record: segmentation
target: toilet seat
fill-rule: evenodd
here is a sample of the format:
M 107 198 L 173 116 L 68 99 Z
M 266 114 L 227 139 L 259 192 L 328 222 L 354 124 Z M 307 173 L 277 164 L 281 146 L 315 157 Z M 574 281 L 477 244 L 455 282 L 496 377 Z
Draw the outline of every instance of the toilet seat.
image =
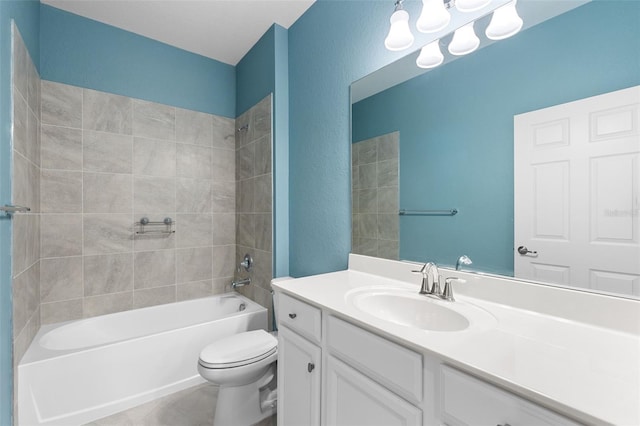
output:
M 240 333 L 219 340 L 207 346 L 200 352 L 199 363 L 202 367 L 210 369 L 225 369 L 238 367 L 258 362 L 276 353 L 277 349 L 277 339 L 270 334 L 263 330 L 255 330 L 247 332 Z

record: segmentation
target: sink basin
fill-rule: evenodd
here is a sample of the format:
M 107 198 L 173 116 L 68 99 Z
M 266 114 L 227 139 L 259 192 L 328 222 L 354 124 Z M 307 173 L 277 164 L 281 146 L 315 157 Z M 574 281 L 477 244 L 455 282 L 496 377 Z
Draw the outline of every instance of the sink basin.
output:
M 446 332 L 462 331 L 471 327 L 484 327 L 488 325 L 495 324 L 496 320 L 491 314 L 473 304 L 459 301 L 449 302 L 418 294 L 416 291 L 399 288 L 375 287 L 353 289 L 346 296 L 346 301 L 360 311 L 381 320 L 407 327 L 429 331 Z
M 353 302 L 354 306 L 364 312 L 384 320 L 401 325 L 435 331 L 459 331 L 468 328 L 470 324 L 467 318 L 455 311 L 438 303 L 434 300 L 421 295 L 382 293 L 364 293 L 354 297 Z

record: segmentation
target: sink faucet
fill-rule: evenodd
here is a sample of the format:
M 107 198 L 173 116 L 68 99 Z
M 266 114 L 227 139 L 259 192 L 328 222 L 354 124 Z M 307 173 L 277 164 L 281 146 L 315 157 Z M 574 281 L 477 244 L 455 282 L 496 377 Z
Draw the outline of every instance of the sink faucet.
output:
M 421 288 L 419 293 L 429 295 L 433 294 L 438 295 L 441 293 L 440 289 L 438 268 L 436 264 L 432 262 L 426 262 L 420 270 L 415 270 L 411 272 L 422 274 L 422 281 Z
M 438 266 L 432 262 L 428 262 L 424 264 L 420 270 L 414 270 L 411 272 L 422 274 L 422 281 L 419 293 L 424 295 L 436 297 L 451 302 L 455 301 L 453 294 L 452 282 L 455 281 L 465 282 L 466 281 L 456 277 L 450 277 L 446 278 L 444 287 L 441 291 Z

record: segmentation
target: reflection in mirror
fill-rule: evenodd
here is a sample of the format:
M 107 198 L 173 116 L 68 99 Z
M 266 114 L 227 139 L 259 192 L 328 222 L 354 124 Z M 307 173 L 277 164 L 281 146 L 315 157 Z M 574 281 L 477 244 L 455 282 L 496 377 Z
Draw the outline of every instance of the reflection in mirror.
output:
M 458 209 L 457 215 L 427 216 L 399 216 L 399 259 L 418 261 L 434 261 L 442 265 L 454 265 L 463 253 L 473 259 L 473 270 L 514 277 L 514 260 L 521 256 L 516 249 L 523 244 L 538 254 L 532 261 L 563 268 L 563 259 L 547 257 L 547 250 L 538 249 L 534 244 L 515 241 L 514 200 L 514 116 L 640 85 L 640 3 L 627 1 L 593 1 L 527 29 L 509 39 L 489 45 L 463 58 L 453 61 L 352 104 L 352 151 L 362 142 L 395 133 L 403 140 L 399 147 L 399 210 Z M 588 255 L 559 247 L 559 252 L 584 261 L 588 272 L 584 274 L 544 270 L 533 276 L 534 280 L 629 296 L 640 296 L 640 135 L 640 99 L 636 98 L 622 118 L 628 125 L 625 151 L 614 153 L 626 159 L 618 163 L 600 163 L 600 171 L 609 170 L 616 177 L 599 180 L 607 185 L 624 186 L 629 202 L 624 212 L 614 204 L 598 208 L 611 212 L 609 219 L 625 221 L 624 233 L 615 241 L 595 238 L 595 223 L 588 210 L 574 207 L 562 210 L 567 219 L 567 235 L 597 247 L 599 258 L 614 258 L 615 267 L 595 265 Z M 605 187 L 596 188 L 594 177 L 577 178 L 567 174 L 573 192 L 580 192 L 592 203 L 594 194 L 611 192 Z M 370 242 L 355 238 L 365 217 L 361 205 L 356 205 L 354 191 L 354 250 L 362 251 Z M 598 142 L 598 158 L 613 157 L 612 145 Z M 555 177 L 550 173 L 546 191 L 552 189 Z M 577 223 L 587 223 L 582 234 L 577 235 Z M 583 167 L 594 167 L 599 160 L 589 160 Z M 616 244 L 631 248 L 622 255 Z M 378 222 L 378 235 L 385 232 L 382 222 Z M 561 174 L 556 174 L 558 187 L 564 182 Z M 547 192 L 543 192 L 531 200 L 542 200 Z M 540 247 L 544 246 L 544 236 L 539 236 Z
M 398 212 L 399 208 L 398 191 L 399 145 L 399 132 L 394 132 L 352 144 L 352 253 L 399 260 L 399 227 Z

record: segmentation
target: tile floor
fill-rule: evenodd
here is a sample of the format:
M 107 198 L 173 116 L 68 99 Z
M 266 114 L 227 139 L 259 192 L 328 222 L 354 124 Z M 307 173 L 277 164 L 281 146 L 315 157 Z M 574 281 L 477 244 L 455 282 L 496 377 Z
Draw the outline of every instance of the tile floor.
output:
M 164 397 L 96 421 L 88 424 L 87 426 L 213 426 L 213 420 L 218 390 L 215 386 L 205 383 Z M 272 416 L 253 426 L 276 426 L 276 416 Z

